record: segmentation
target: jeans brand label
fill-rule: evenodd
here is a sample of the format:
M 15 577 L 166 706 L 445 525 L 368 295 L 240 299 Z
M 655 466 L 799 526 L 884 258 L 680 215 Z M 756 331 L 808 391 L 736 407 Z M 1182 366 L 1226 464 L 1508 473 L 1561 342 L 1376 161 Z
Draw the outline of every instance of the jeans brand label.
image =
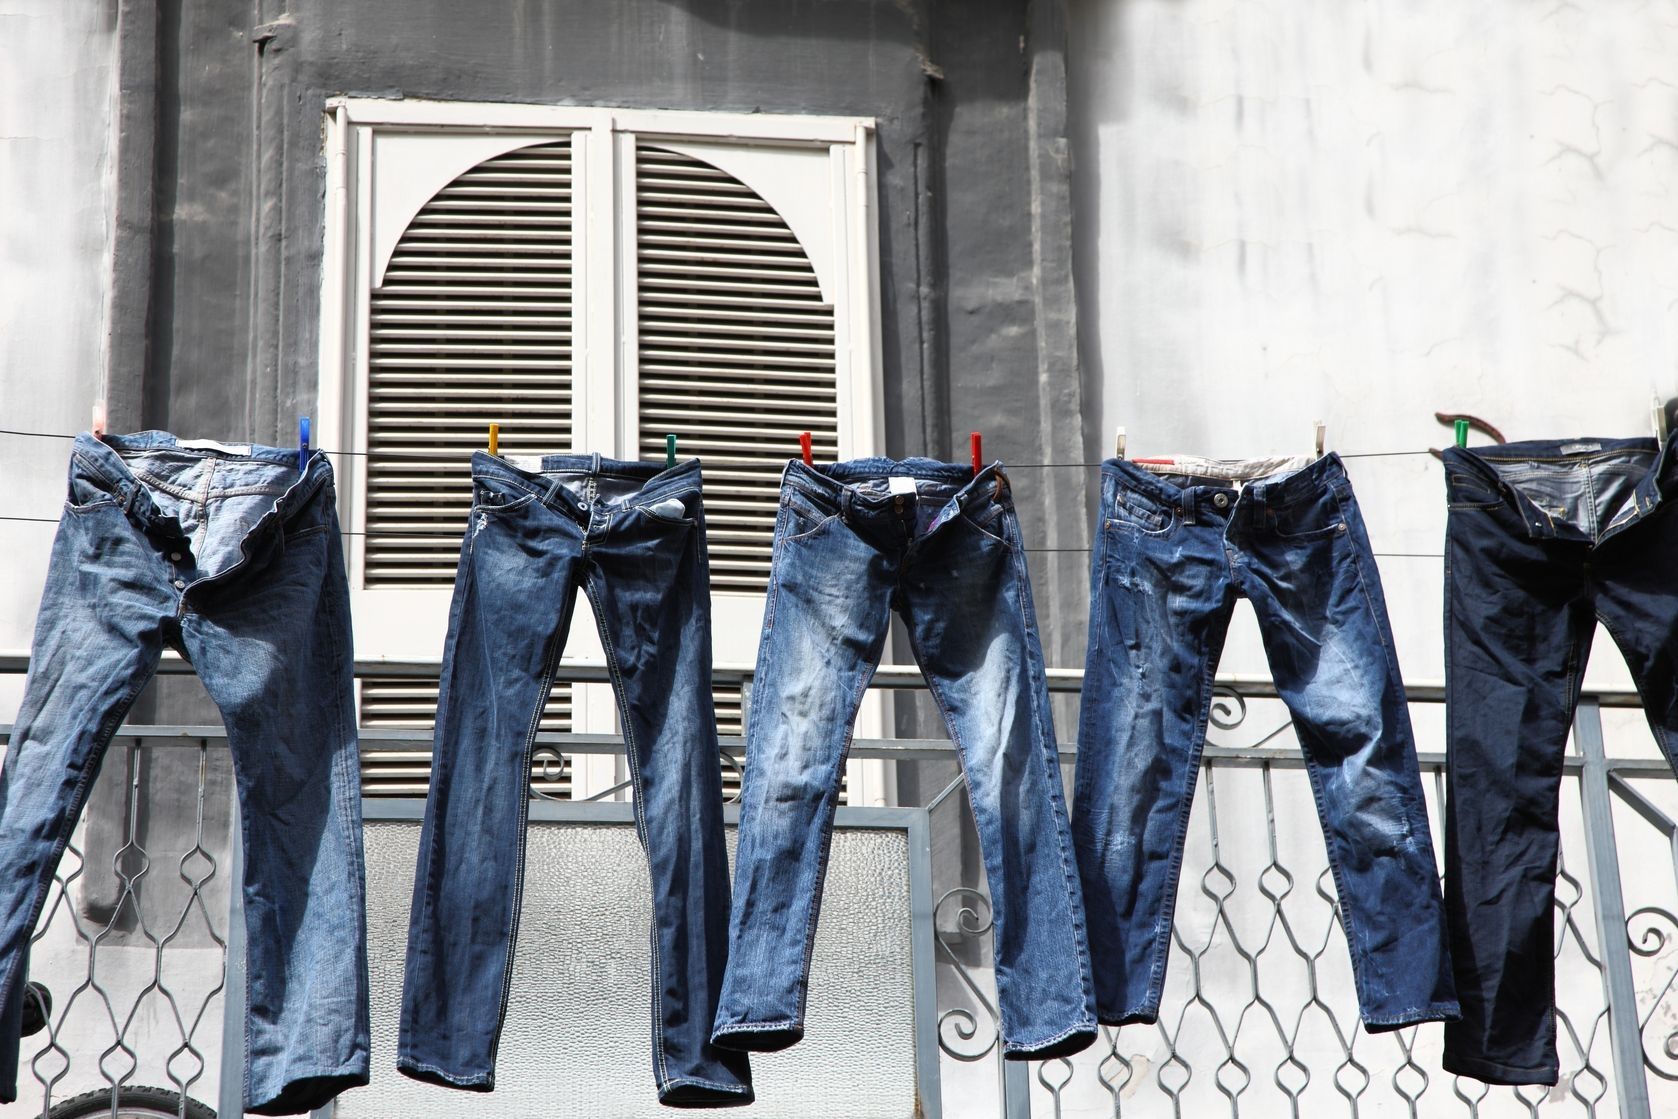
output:
M 888 490 L 891 495 L 907 495 L 916 493 L 916 484 L 914 478 L 898 475 L 891 475 L 888 480 Z
M 542 456 L 514 455 L 503 456 L 505 460 L 518 469 L 534 473 L 540 473 L 542 469 Z
M 1589 452 L 1594 452 L 1602 450 L 1602 444 L 1593 442 L 1575 442 L 1563 444 L 1560 448 L 1561 453 L 1566 454 Z
M 248 455 L 251 450 L 251 444 L 227 444 L 212 440 L 177 440 L 176 445 L 181 448 L 190 449 L 212 450 L 232 455 Z

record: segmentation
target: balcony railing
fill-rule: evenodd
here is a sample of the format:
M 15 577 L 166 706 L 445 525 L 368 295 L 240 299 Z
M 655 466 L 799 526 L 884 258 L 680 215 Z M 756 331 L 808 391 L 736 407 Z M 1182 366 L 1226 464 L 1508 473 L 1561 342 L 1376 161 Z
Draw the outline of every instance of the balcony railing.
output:
M 1098 1045 L 1074 1058 L 1024 1064 L 999 1060 L 985 883 L 932 875 L 931 903 L 912 918 L 935 947 L 936 1027 L 918 1035 L 922 1113 L 967 1116 L 1348 1115 L 1678 1115 L 1678 781 L 1652 748 L 1606 753 L 1602 709 L 1636 707 L 1630 692 L 1592 692 L 1580 704 L 1564 772 L 1556 906 L 1557 1017 L 1562 1080 L 1554 1089 L 1490 1087 L 1440 1070 L 1438 1025 L 1368 1036 L 1359 1024 L 1333 886 L 1292 726 L 1267 680 L 1221 679 L 1183 864 L 1164 1003 L 1158 1024 L 1104 1030 Z M 231 791 L 219 727 L 123 727 L 114 740 L 99 783 L 121 816 L 120 835 L 88 851 L 83 831 L 67 851 L 36 934 L 31 976 L 53 993 L 47 1028 L 24 1042 L 19 1103 L 0 1109 L 0 1116 L 48 1111 L 76 1092 L 165 1082 L 183 1101 L 219 1070 L 219 1112 L 237 1115 L 242 1053 L 242 918 L 239 911 L 237 829 L 211 827 Z M 965 798 L 959 775 L 912 806 L 846 810 L 849 821 L 917 809 L 932 832 L 959 830 Z M 854 742 L 853 758 L 954 761 L 947 740 L 871 739 Z M 611 735 L 549 734 L 539 744 L 560 758 L 617 752 L 622 741 Z M 1420 757 L 1436 842 L 1442 839 L 1444 755 L 1425 749 Z M 366 730 L 363 751 L 425 749 L 430 741 L 412 732 Z M 1423 684 L 1409 689 L 1423 743 L 1443 689 Z M 879 688 L 921 688 L 918 669 L 888 666 L 874 680 Z M 435 673 L 435 664 L 358 664 L 360 676 Z M 167 851 L 150 842 L 159 813 L 171 817 L 175 839 Z M 577 683 L 605 680 L 602 668 L 568 665 L 561 675 Z M 1077 691 L 1080 673 L 1051 669 L 1051 690 Z M 558 801 L 545 809 L 557 819 L 592 806 Z M 749 682 L 749 668 L 719 667 L 718 680 Z M 21 671 L 26 659 L 0 656 L 0 671 Z M 744 744 L 725 737 L 722 751 L 738 760 Z M 108 882 L 87 896 L 91 870 Z M 174 660 L 163 671 L 191 671 Z

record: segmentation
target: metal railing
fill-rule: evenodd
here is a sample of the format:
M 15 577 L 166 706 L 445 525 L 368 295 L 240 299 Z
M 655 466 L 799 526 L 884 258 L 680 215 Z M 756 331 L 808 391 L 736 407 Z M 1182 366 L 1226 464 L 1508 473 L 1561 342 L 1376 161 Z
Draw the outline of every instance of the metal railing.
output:
M 1359 1026 L 1334 889 L 1320 841 L 1295 843 L 1317 823 L 1292 811 L 1310 799 L 1287 718 L 1255 731 L 1248 711 L 1276 694 L 1266 680 L 1227 678 L 1220 682 L 1183 866 L 1166 990 L 1158 1024 L 1104 1029 L 1096 1047 L 1073 1058 L 1031 1063 L 1001 1062 L 989 964 L 989 911 L 983 881 L 934 881 L 940 1054 L 946 1115 L 1293 1115 L 1321 1106 L 1352 1115 L 1654 1115 L 1678 1110 L 1678 906 L 1664 899 L 1629 909 L 1616 819 L 1646 828 L 1666 853 L 1662 873 L 1637 877 L 1643 894 L 1670 894 L 1678 883 L 1678 816 L 1639 783 L 1672 775 L 1664 759 L 1607 757 L 1599 708 L 1636 706 L 1630 692 L 1597 692 L 1581 702 L 1565 767 L 1561 862 L 1556 899 L 1561 1083 L 1555 1088 L 1493 1088 L 1440 1070 L 1438 1025 L 1368 1036 Z M 242 953 L 236 848 L 205 832 L 218 766 L 226 762 L 220 727 L 124 727 L 113 741 L 99 784 L 123 784 L 121 836 L 97 854 L 86 850 L 83 831 L 65 854 L 33 942 L 32 978 L 46 982 L 55 999 L 45 1031 L 24 1043 L 19 1102 L 39 1098 L 43 1116 L 63 1097 L 92 1087 L 112 1094 L 137 1083 L 167 1083 L 179 1097 L 219 1097 L 222 1114 L 237 1114 L 243 1026 L 238 974 Z M 174 821 L 181 840 L 166 856 L 148 848 L 146 773 L 165 754 L 196 770 L 192 825 Z M 853 758 L 954 761 L 945 740 L 871 739 L 853 743 Z M 616 735 L 543 734 L 538 746 L 560 760 L 622 749 Z M 957 825 L 964 791 L 958 775 L 921 804 L 939 827 Z M 1442 838 L 1443 754 L 1422 753 L 1437 839 Z M 430 743 L 415 733 L 367 730 L 363 750 L 410 750 Z M 109 864 L 108 904 L 91 912 L 74 895 Z M 877 687 L 922 688 L 918 669 L 882 668 Z M 435 664 L 358 664 L 357 675 L 411 675 Z M 1076 691 L 1081 673 L 1051 669 L 1051 690 Z M 1412 702 L 1438 702 L 1443 689 L 1425 684 L 1410 690 Z M 602 681 L 604 669 L 566 666 L 572 681 Z M 72 1068 L 71 1051 L 93 1054 L 93 1070 Z M 749 668 L 721 666 L 717 675 L 749 679 Z M 738 759 L 744 743 L 724 738 L 724 755 Z M 219 1091 L 208 1091 L 212 1063 L 220 1070 Z M 0 656 L 0 673 L 26 666 Z

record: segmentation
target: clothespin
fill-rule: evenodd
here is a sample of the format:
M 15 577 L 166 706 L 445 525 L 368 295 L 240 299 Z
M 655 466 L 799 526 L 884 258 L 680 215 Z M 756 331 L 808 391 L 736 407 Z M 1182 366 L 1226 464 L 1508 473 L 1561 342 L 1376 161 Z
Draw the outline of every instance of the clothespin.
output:
M 495 423 L 489 423 L 488 428 L 487 449 L 489 454 L 493 456 L 498 454 L 499 429 L 499 424 Z
M 1498 429 L 1475 415 L 1435 412 L 1435 420 L 1441 424 L 1453 427 L 1456 434 L 1456 447 L 1467 447 L 1467 434 L 1469 430 L 1478 430 L 1490 438 L 1492 442 L 1500 444 L 1507 441 Z M 1443 458 L 1439 449 L 1431 449 L 1429 453 L 1436 458 Z
M 970 437 L 971 459 L 973 472 L 976 476 L 980 472 L 982 460 L 981 435 L 976 431 L 971 433 Z
M 673 468 L 676 464 L 676 456 L 677 438 L 675 434 L 667 434 L 666 439 L 666 469 Z
M 1658 394 L 1652 396 L 1652 417 L 1654 434 L 1658 442 L 1664 445 L 1668 435 L 1668 426 L 1666 409 Z
M 1126 456 L 1127 433 L 1125 427 L 1119 426 L 1116 430 L 1115 454 L 1118 459 L 1123 460 Z
M 308 416 L 302 416 L 299 421 L 299 443 L 298 466 L 300 472 L 305 472 L 310 452 L 310 422 Z
M 1321 457 L 1324 453 L 1326 434 L 1326 425 L 1322 420 L 1314 421 L 1314 451 L 1315 457 Z
M 91 415 L 90 430 L 96 438 L 103 440 L 106 434 L 107 418 L 106 402 L 104 398 L 99 398 L 93 401 Z
M 812 437 L 810 432 L 806 431 L 801 433 L 800 438 L 801 454 L 803 462 L 807 466 L 813 466 L 812 443 Z

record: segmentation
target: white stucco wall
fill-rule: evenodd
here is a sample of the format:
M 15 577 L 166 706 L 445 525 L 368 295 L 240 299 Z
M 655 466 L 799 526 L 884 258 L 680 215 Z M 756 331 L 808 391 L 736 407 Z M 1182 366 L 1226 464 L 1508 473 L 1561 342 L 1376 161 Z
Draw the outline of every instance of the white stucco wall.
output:
M 1449 441 L 1434 411 L 1476 413 L 1513 438 L 1649 434 L 1651 395 L 1678 396 L 1678 12 L 1668 3 L 1529 4 L 1512 1 L 1261 4 L 1227 0 L 1073 0 L 1071 76 L 1082 357 L 1100 379 L 1102 447 L 1109 454 L 1114 426 L 1128 427 L 1130 453 L 1238 456 L 1309 450 L 1313 419 L 1327 421 L 1329 447 L 1344 453 L 1415 450 Z M 1441 680 L 1443 474 L 1432 458 L 1413 456 L 1347 462 L 1377 552 L 1427 554 L 1380 559 L 1404 672 L 1411 680 Z M 1243 608 L 1223 664 L 1231 672 L 1265 671 L 1250 614 Z M 1590 683 L 1630 683 L 1605 634 L 1591 666 Z
M 87 427 L 103 369 L 112 213 L 115 64 L 115 5 L 32 0 L 0 0 L 0 429 L 74 433 Z M 55 525 L 0 519 L 0 651 L 28 649 Z M 62 501 L 67 441 L 0 435 L 0 516 L 57 518 Z M 0 717 L 8 721 L 21 697 L 21 677 L 0 675 Z

